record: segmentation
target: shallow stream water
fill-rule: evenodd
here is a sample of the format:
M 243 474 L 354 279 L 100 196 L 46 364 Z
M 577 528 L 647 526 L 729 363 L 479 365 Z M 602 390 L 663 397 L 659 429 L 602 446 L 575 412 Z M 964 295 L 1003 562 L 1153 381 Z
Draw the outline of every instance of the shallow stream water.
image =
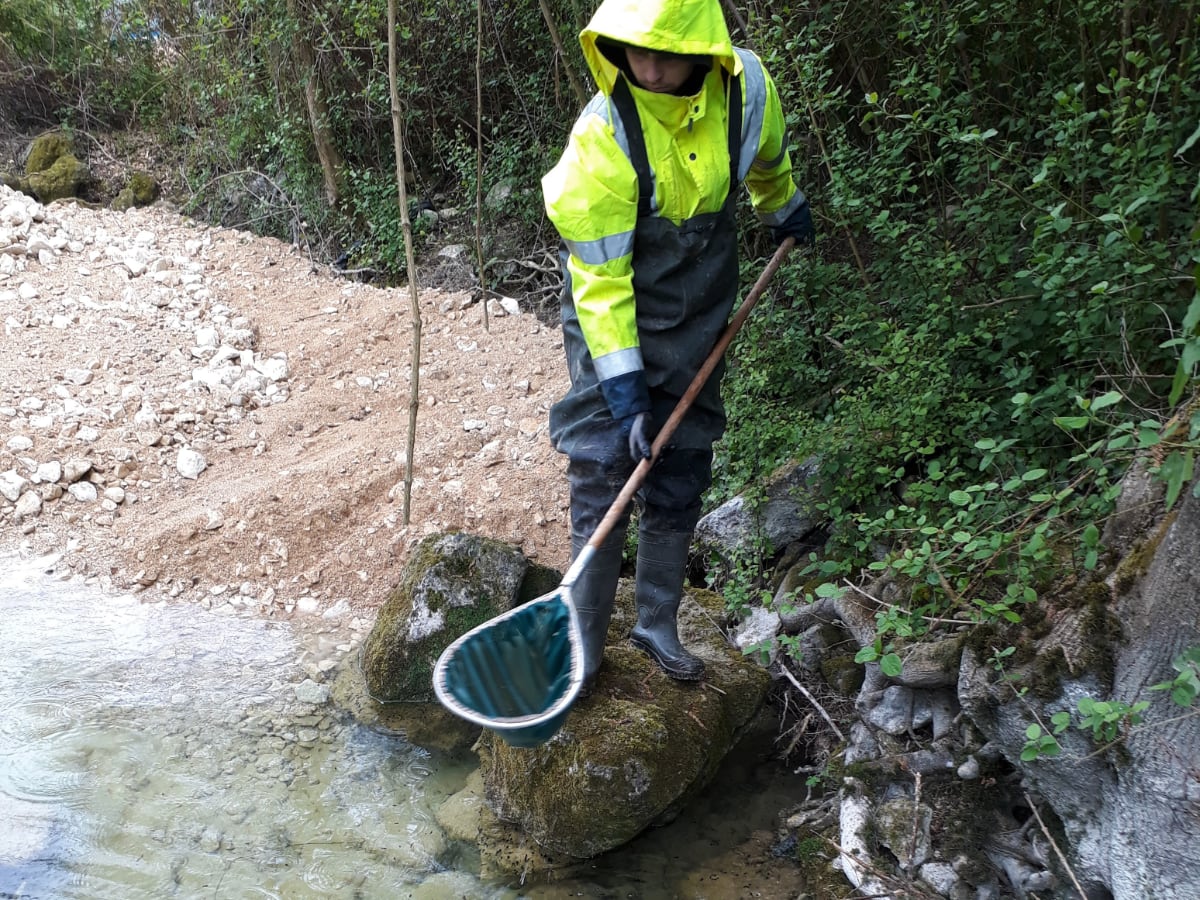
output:
M 584 878 L 543 887 L 482 881 L 470 849 L 451 845 L 435 822 L 435 809 L 464 785 L 470 764 L 436 757 L 396 736 L 348 722 L 320 700 L 322 688 L 306 678 L 316 655 L 347 646 L 325 633 L 319 647 L 285 622 L 106 595 L 94 586 L 48 580 L 36 563 L 0 556 L 0 898 L 31 900 L 175 898 L 389 898 L 555 898 L 796 897 L 802 890 L 788 862 L 771 859 L 762 838 L 780 811 L 804 795 L 803 780 L 745 753 L 677 821 L 595 861 Z

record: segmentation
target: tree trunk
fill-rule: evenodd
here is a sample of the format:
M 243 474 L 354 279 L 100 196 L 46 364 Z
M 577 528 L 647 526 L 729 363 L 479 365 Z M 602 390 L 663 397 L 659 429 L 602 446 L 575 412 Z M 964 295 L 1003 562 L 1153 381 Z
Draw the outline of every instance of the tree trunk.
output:
M 565 54 L 559 35 L 557 25 L 546 0 L 539 0 L 539 5 L 557 55 L 562 62 L 563 67 L 579 105 L 584 106 L 588 101 L 588 95 L 579 81 Z
M 297 26 L 292 38 L 293 51 L 303 80 L 307 114 L 313 138 L 314 145 L 322 171 L 326 200 L 331 208 L 337 208 L 341 200 L 344 163 L 336 146 L 329 125 L 328 107 L 320 87 L 314 49 L 303 33 L 302 25 L 307 19 L 301 12 L 298 0 L 288 0 L 288 10 Z

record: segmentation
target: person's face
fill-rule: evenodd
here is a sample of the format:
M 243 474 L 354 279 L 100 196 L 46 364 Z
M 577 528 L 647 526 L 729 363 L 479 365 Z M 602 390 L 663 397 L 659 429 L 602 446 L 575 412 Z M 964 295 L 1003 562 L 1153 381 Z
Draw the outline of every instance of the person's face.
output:
M 639 85 L 652 92 L 669 93 L 677 90 L 688 80 L 693 68 L 693 63 L 681 58 L 634 47 L 626 47 L 627 61 Z

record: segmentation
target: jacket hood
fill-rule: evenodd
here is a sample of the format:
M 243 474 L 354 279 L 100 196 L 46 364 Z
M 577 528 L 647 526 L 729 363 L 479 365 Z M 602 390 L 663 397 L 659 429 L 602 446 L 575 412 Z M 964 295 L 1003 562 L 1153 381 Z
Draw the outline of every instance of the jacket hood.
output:
M 734 52 L 719 0 L 604 0 L 580 35 L 580 41 L 585 59 L 600 89 L 606 94 L 611 94 L 619 68 L 605 54 L 602 43 L 628 44 L 660 52 L 710 58 L 733 74 L 740 72 L 741 65 Z

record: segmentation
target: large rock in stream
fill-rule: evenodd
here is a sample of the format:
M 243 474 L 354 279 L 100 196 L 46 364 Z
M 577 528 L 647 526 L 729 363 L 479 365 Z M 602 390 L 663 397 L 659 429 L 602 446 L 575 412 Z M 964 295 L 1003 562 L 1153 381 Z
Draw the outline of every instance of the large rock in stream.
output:
M 608 636 L 609 647 L 593 694 L 576 702 L 561 730 L 548 742 L 534 749 L 513 748 L 487 730 L 475 745 L 482 763 L 470 797 L 454 799 L 457 836 L 478 843 L 486 872 L 530 876 L 585 860 L 626 843 L 647 828 L 669 822 L 711 780 L 725 756 L 751 724 L 766 698 L 770 674 L 727 644 L 723 631 L 725 614 L 723 598 L 704 590 L 688 590 L 680 609 L 680 637 L 708 666 L 704 682 L 685 684 L 667 678 L 646 655 L 630 647 L 626 637 L 637 619 L 631 583 L 622 582 Z M 342 672 L 334 696 L 363 720 L 398 731 L 414 744 L 437 750 L 463 750 L 479 737 L 479 729 L 454 717 L 433 700 L 431 672 L 438 656 L 457 636 L 513 606 L 554 589 L 562 579 L 558 573 L 530 565 L 517 549 L 463 533 L 427 537 L 412 555 L 400 583 L 383 608 L 364 647 L 362 665 Z M 470 821 L 463 824 L 461 811 L 468 810 Z
M 594 693 L 576 704 L 561 731 L 545 745 L 530 749 L 514 748 L 487 732 L 479 746 L 486 800 L 500 819 L 515 824 L 544 850 L 577 860 L 590 858 L 626 843 L 648 827 L 668 823 L 709 782 L 726 755 L 748 727 L 765 700 L 770 674 L 729 646 L 719 626 L 725 615 L 723 598 L 706 590 L 689 590 L 680 609 L 680 636 L 685 645 L 706 662 L 706 678 L 702 683 L 680 683 L 665 676 L 645 655 L 628 644 L 627 637 L 637 618 L 631 583 L 621 582 L 604 661 Z

